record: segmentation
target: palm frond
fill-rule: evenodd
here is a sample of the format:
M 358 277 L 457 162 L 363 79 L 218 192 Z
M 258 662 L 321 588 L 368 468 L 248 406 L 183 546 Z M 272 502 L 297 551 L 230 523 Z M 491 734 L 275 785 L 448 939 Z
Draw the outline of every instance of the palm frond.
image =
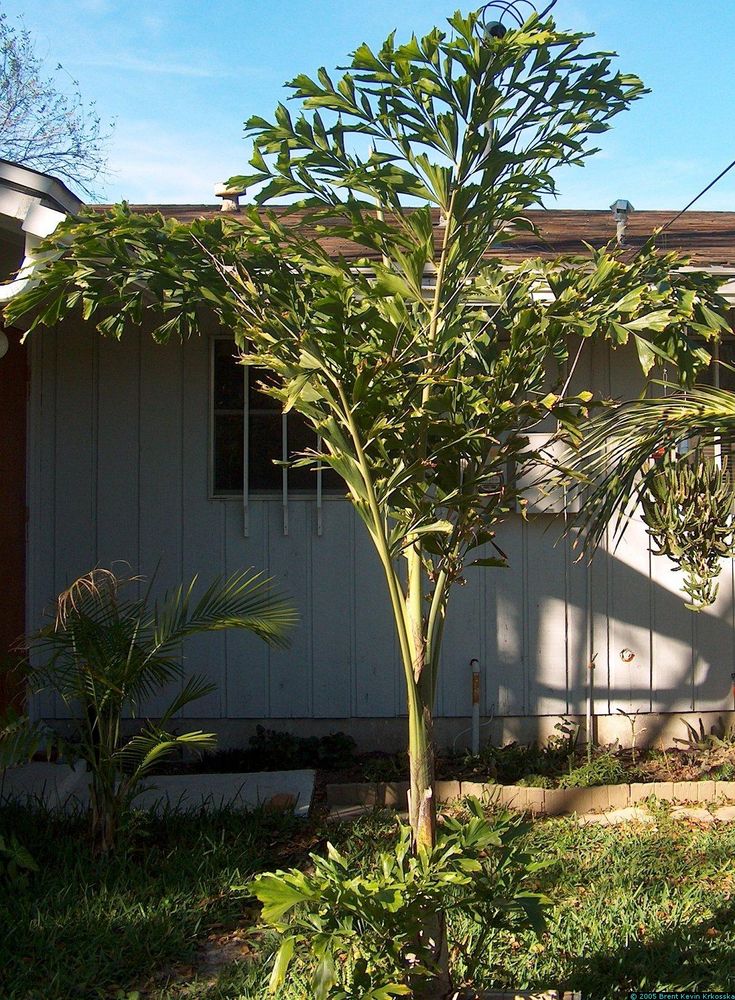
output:
M 706 386 L 696 386 L 671 396 L 633 400 L 592 419 L 586 427 L 583 441 L 578 449 L 568 452 L 562 462 L 583 498 L 577 524 L 583 528 L 585 548 L 592 550 L 601 542 L 607 526 L 612 523 L 615 537 L 620 537 L 625 528 L 631 511 L 647 488 L 647 477 L 655 472 L 655 457 L 675 449 L 680 443 L 695 440 L 700 447 L 735 440 L 735 393 Z
M 202 676 L 194 676 L 189 678 L 183 688 L 162 714 L 159 720 L 159 724 L 162 728 L 185 706 L 215 691 L 217 686 Z
M 131 738 L 126 745 L 118 750 L 115 757 L 125 771 L 129 772 L 126 779 L 128 787 L 132 790 L 157 763 L 180 747 L 186 747 L 202 750 L 212 749 L 217 743 L 215 734 L 196 731 L 178 735 L 169 733 L 157 727 L 150 727 L 141 733 Z
M 193 595 L 196 583 L 196 577 L 187 588 L 180 587 L 165 595 L 161 604 L 156 606 L 154 640 L 154 647 L 157 655 L 191 635 L 208 631 L 216 631 L 231 628 L 242 628 L 251 631 L 270 644 L 283 647 L 287 644 L 285 631 L 299 620 L 296 612 L 282 597 L 273 591 L 271 580 L 251 571 L 245 571 L 233 575 L 225 580 L 217 579 L 205 591 L 197 602 L 193 604 Z

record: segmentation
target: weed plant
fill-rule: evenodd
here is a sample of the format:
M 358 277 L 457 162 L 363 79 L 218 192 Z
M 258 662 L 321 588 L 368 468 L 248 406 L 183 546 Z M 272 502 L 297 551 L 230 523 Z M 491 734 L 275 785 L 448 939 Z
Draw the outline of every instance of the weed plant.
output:
M 559 788 L 583 788 L 620 783 L 626 779 L 626 771 L 614 748 L 607 748 L 591 755 L 589 759 L 575 767 L 571 767 L 571 759 L 569 773 L 560 777 L 559 782 Z

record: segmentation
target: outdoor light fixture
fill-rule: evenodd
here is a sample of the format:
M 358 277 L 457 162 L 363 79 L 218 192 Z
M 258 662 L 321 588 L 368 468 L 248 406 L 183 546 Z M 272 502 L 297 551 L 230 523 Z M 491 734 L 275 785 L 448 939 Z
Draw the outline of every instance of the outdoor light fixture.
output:
M 478 16 L 478 23 L 481 27 L 486 39 L 495 38 L 504 38 L 509 28 L 503 21 L 510 18 L 511 26 L 521 28 L 526 18 L 537 11 L 535 4 L 530 0 L 491 0 L 480 9 Z M 555 6 L 556 0 L 552 0 L 540 15 L 541 19 Z
M 4 357 L 8 351 L 9 347 L 9 341 L 7 336 L 4 331 L 0 330 L 0 360 Z

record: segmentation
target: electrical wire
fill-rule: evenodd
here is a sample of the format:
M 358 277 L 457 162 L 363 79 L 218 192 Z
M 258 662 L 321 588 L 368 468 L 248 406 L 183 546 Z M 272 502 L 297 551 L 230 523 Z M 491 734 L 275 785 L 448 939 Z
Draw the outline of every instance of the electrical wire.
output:
M 735 160 L 734 160 L 723 170 L 704 188 L 676 215 L 657 232 L 662 233 L 668 229 L 690 208 L 723 177 L 735 166 Z

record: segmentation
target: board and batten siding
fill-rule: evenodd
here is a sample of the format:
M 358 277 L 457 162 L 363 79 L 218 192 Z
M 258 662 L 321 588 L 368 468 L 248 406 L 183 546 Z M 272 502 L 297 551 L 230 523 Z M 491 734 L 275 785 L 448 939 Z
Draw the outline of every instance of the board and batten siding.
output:
M 296 498 L 289 503 L 289 533 L 284 535 L 281 501 L 250 499 L 247 535 L 241 500 L 209 500 L 209 337 L 163 346 L 133 333 L 117 343 L 71 325 L 30 337 L 28 628 L 36 628 L 54 596 L 79 574 L 98 564 L 157 577 L 158 591 L 199 574 L 202 581 L 250 567 L 273 577 L 297 606 L 300 617 L 288 650 L 270 650 L 254 636 L 233 631 L 190 640 L 185 646 L 186 670 L 203 673 L 218 685 L 195 709 L 197 719 L 390 718 L 405 711 L 405 695 L 382 573 L 367 534 L 346 500 L 324 499 L 320 535 L 315 501 Z M 617 548 L 598 552 L 590 569 L 561 535 L 561 515 L 513 516 L 499 529 L 497 541 L 510 558 L 510 569 L 468 568 L 465 585 L 454 590 L 446 628 L 437 711 L 439 717 L 467 717 L 471 711 L 470 659 L 481 660 L 483 714 L 498 716 L 584 714 L 590 657 L 595 657 L 594 692 L 596 713 L 729 709 L 735 644 L 732 562 L 723 571 L 717 605 L 697 616 L 686 611 L 678 591 L 678 576 L 666 560 L 651 557 L 643 526 L 634 522 Z M 578 379 L 616 395 L 635 395 L 640 382 L 633 355 L 617 354 L 611 366 L 607 350 L 589 351 Z M 61 715 L 60 707 L 43 695 L 35 708 L 40 715 Z M 161 699 L 147 707 L 153 715 Z

